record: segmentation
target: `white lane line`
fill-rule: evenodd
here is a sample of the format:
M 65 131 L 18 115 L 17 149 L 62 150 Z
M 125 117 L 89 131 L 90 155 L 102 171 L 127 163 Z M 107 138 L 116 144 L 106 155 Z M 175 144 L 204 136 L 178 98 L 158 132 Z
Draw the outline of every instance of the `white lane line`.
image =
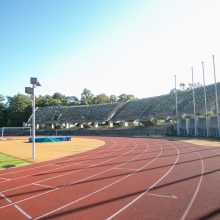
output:
M 13 203 L 13 204 L 17 204 L 25 201 L 30 200 L 34 198 L 39 197 L 45 194 L 52 193 L 50 192 L 56 191 L 69 186 L 75 184 L 82 182 L 91 178 L 99 175 L 109 171 L 110 170 L 114 169 L 114 167 L 113 167 L 98 173 L 82 179 L 77 181 L 74 181 L 59 188 L 56 188 L 49 191 L 32 196 L 19 201 Z M 116 167 L 123 165 L 143 155 L 144 154 L 140 155 L 136 157 L 131 160 L 118 165 Z M 122 156 L 127 154 L 128 154 L 136 148 L 136 146 L 134 147 L 130 150 L 122 155 Z M 6 208 L 7 207 L 11 205 L 4 205 L 6 206 L 1 206 L 0 209 Z M 100 164 L 113 160 L 114 159 L 112 159 L 99 163 Z M 97 164 L 95 165 L 94 165 L 91 167 L 99 165 Z M 33 183 L 29 184 L 27 185 L 32 185 Z M 116 157 L 118 158 L 121 157 L 121 156 Z M 41 182 L 43 181 L 38 181 Z M 19 188 L 21 187 L 16 187 Z
M 0 193 L 1 197 L 5 199 L 8 203 L 12 203 L 13 202 L 2 193 Z
M 92 166 L 92 164 L 82 162 L 77 164 L 75 165 L 85 165 Z
M 113 169 L 122 169 L 130 171 L 138 171 L 138 169 L 125 168 L 117 167 Z
M 177 158 L 166 156 L 168 157 L 160 158 L 157 159 L 161 160 L 169 160 L 167 159 L 171 160 L 169 159 L 175 159 Z
M 5 178 L 1 178 L 0 176 L 0 181 L 1 179 L 6 181 L 10 181 L 10 179 Z
M 74 204 L 91 196 L 108 188 L 120 182 L 125 179 L 126 179 L 132 175 L 145 168 L 150 164 L 156 160 L 161 154 L 162 152 L 162 147 L 161 150 L 158 156 L 153 159 L 142 167 L 137 171 L 134 172 L 126 176 L 119 179 L 120 180 L 115 181 L 108 185 L 106 185 L 106 186 L 99 189 L 91 193 L 86 195 L 87 196 L 80 197 L 80 198 L 69 203 L 65 205 L 51 211 L 35 218 L 35 220 L 44 218 L 45 217 L 49 215 L 62 209 Z M 145 152 L 142 154 L 143 155 Z
M 27 166 L 29 168 L 25 169 L 24 169 L 16 171 L 9 172 L 2 174 L 0 174 L 0 176 L 9 175 L 7 174 L 12 174 L 16 173 L 23 172 L 31 170 L 38 169 L 43 167 L 52 166 L 54 165 L 54 163 L 50 163 L 52 164 L 48 164 L 39 166 L 32 167 L 30 168 Z M 58 163 L 68 162 L 73 161 L 73 163 L 75 159 L 78 159 L 79 160 L 88 156 L 87 154 L 85 155 L 79 155 L 78 158 L 71 159 L 60 161 L 56 161 L 55 164 Z M 97 153 L 103 152 L 105 153 L 106 148 L 102 149 Z M 114 141 L 113 143 L 113 147 L 110 148 L 115 148 L 117 143 Z M 23 177 L 28 177 L 26 176 L 25 176 Z M 108 147 L 107 149 L 109 149 Z M 108 153 L 107 155 L 109 155 Z M 76 162 L 78 162 L 77 160 Z M 30 164 L 29 166 L 31 166 Z
M 49 172 L 54 171 L 65 168 L 73 166 L 75 166 L 75 163 L 71 164 L 63 166 L 62 165 L 62 164 L 56 168 L 54 168 L 42 171 L 43 172 L 34 173 L 19 177 L 11 179 L 10 180 L 12 181 L 25 178 L 30 176 L 37 175 L 45 174 L 46 176 L 47 172 Z M 3 181 L 1 182 L 0 183 L 6 182 L 7 181 Z M 80 162 L 77 162 L 77 164 L 80 164 Z M 112 152 L 111 154 L 115 153 L 116 152 Z M 110 155 L 109 153 L 108 155 Z
M 79 172 L 86 169 L 95 167 L 96 166 L 101 165 L 105 163 L 116 159 L 120 157 L 120 156 L 113 158 L 105 161 L 103 162 L 98 163 L 90 166 L 91 167 L 85 168 L 84 168 L 76 170 L 62 174 L 55 176 L 44 179 L 42 179 L 42 180 L 27 184 L 17 187 L 11 188 L 7 190 L 2 191 L 2 192 L 6 192 L 22 188 L 29 186 L 35 183 L 39 183 L 54 179 L 67 175 Z M 137 147 L 133 147 L 130 151 L 122 155 L 123 156 L 129 153 L 135 148 Z M 109 153 L 108 155 L 110 155 Z M 105 156 L 107 156 L 106 154 Z M 54 168 L 53 170 L 55 170 Z M 6 182 L 5 180 L 4 182 Z
M 54 187 L 42 184 L 34 183 L 31 185 L 41 186 L 46 188 L 55 189 L 58 187 Z
M 19 211 L 25 216 L 29 219 L 31 219 L 33 218 L 22 209 L 17 205 L 14 205 L 15 208 Z
M 53 171 L 59 169 L 60 169 L 74 165 L 76 164 L 75 163 L 77 163 L 79 164 L 80 162 L 79 161 L 80 159 L 85 158 L 88 156 L 86 153 L 86 155 L 82 155 L 80 158 L 76 158 L 79 160 L 77 161 L 75 161 L 76 162 L 72 164 L 70 165 L 62 166 L 62 164 L 61 165 L 62 167 L 55 168 L 46 170 L 39 173 L 34 173 L 34 175 L 38 174 L 42 174 L 49 171 Z M 0 176 L 14 173 L 27 171 L 30 170 L 39 168 L 47 166 L 53 166 L 52 162 L 51 164 L 47 164 L 45 165 L 32 168 L 16 171 L 3 174 L 0 175 Z M 108 156 L 123 149 L 126 146 L 121 146 L 120 148 L 115 151 L 111 152 L 112 153 L 108 153 L 104 155 L 103 156 L 103 157 Z M 9 180 L 15 180 L 28 177 L 33 175 L 33 172 L 32 174 L 23 176 L 17 178 L 11 179 Z M 74 160 L 76 159 L 71 159 L 67 160 L 61 161 L 59 162 L 62 163 L 73 161 L 74 162 Z M 117 142 L 113 142 L 114 149 L 116 146 Z M 105 152 L 103 151 L 107 149 L 103 149 L 98 153 L 103 152 Z M 0 183 L 0 184 L 5 182 L 7 181 L 3 181 L 1 182 Z
M 176 148 L 178 153 L 177 159 L 176 160 L 171 168 L 159 179 L 145 191 L 138 196 L 129 203 L 120 209 L 112 215 L 106 219 L 108 220 L 112 219 L 126 209 L 142 197 L 147 193 L 154 187 L 169 174 L 172 170 L 176 164 L 179 159 L 180 155 L 179 149 Z
M 211 150 L 214 152 L 218 155 L 220 155 L 220 152 L 219 152 L 215 150 Z
M 202 169 L 201 167 L 201 170 L 199 182 L 197 185 L 196 189 L 192 198 L 181 218 L 181 220 L 184 220 L 189 212 L 193 204 L 198 193 L 202 182 L 204 171 L 204 164 L 203 159 L 198 151 L 197 153 L 200 158 L 201 164 Z
M 156 194 L 150 193 L 146 193 L 146 195 L 148 195 L 160 197 L 173 199 L 177 199 L 178 198 L 174 195 L 166 195 Z
M 26 217 L 29 219 L 33 219 L 32 218 L 30 215 L 17 205 L 13 205 L 16 209 Z M 1 197 L 5 199 L 5 200 L 10 204 L 14 203 L 7 197 L 2 193 L 0 193 Z

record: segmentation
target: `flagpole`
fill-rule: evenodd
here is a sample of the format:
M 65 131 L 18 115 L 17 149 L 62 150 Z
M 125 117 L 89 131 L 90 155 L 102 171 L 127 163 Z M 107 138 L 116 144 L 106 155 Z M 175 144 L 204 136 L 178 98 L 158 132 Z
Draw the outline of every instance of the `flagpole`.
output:
M 195 102 L 195 98 L 194 83 L 194 78 L 193 67 L 191 67 L 192 75 L 192 85 L 193 99 L 193 108 L 194 120 L 194 124 L 195 136 L 197 136 L 197 129 L 196 126 L 197 128 L 196 123 L 196 113 Z
M 175 87 L 176 101 L 176 119 L 178 119 L 178 103 L 177 105 L 178 101 L 177 93 L 176 82 L 176 75 L 174 75 L 175 81 Z
M 205 112 L 206 126 L 206 136 L 208 137 L 209 136 L 208 129 L 208 123 L 207 114 L 208 116 L 207 111 L 207 105 L 206 94 L 205 81 L 204 66 L 204 62 L 202 62 L 202 68 L 203 76 L 203 80 L 204 94 L 205 108 Z
M 214 80 L 215 84 L 215 90 L 216 104 L 216 111 L 217 119 L 218 133 L 218 137 L 220 137 L 220 128 L 219 115 L 218 100 L 217 86 L 216 79 L 215 64 L 215 57 L 216 56 L 212 55 L 213 63 Z

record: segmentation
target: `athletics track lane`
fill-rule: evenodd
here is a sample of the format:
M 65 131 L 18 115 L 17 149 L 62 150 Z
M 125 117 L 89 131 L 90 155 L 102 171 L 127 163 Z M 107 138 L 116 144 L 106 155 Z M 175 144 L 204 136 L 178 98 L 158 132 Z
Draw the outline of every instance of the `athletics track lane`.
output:
M 171 141 L 159 139 L 129 138 L 99 138 L 106 141 L 106 145 L 98 149 L 76 156 L 63 158 L 46 163 L 48 170 L 44 169 L 37 179 L 38 183 L 34 182 L 36 179 L 24 170 L 18 175 L 22 177 L 21 173 L 25 174 L 22 179 L 21 185 L 15 184 L 7 188 L 4 184 L 17 181 L 10 180 L 2 183 L 5 188 L 1 191 L 3 196 L 0 205 L 0 217 L 5 217 L 8 219 L 26 219 L 31 218 L 54 219 L 133 219 L 144 219 L 148 218 L 153 219 L 190 219 L 207 217 L 219 218 L 220 191 L 219 186 L 220 179 L 219 166 L 219 148 L 215 148 L 201 147 L 177 141 Z M 71 165 L 62 169 L 51 171 L 51 166 L 56 166 L 62 164 Z M 12 174 L 15 179 L 17 177 L 12 173 L 7 175 L 8 180 Z M 26 213 L 21 213 L 16 206 L 17 206 Z M 40 172 L 36 169 L 35 174 Z M 54 178 L 50 177 L 52 172 Z M 43 164 L 37 164 L 42 167 Z M 25 179 L 28 183 L 25 185 Z

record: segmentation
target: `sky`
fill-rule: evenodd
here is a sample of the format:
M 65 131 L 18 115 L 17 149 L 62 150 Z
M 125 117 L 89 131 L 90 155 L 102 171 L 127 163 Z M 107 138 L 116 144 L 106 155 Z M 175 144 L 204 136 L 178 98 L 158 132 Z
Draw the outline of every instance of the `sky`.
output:
M 177 78 L 177 88 L 180 82 L 187 84 L 191 82 L 191 67 L 194 67 L 194 81 L 203 83 L 202 72 L 202 62 L 204 62 L 206 84 L 214 83 L 213 64 L 212 55 L 215 55 L 215 64 L 217 81 L 220 81 L 220 31 L 219 27 L 220 15 L 220 0 L 214 0 L 0 0 L 0 95 L 13 96 L 19 93 L 25 94 L 24 88 L 30 85 L 30 77 L 37 77 L 42 86 L 36 89 L 36 95 L 51 95 L 58 91 L 67 96 L 80 96 L 84 88 L 89 89 L 95 95 L 102 93 L 109 95 L 131 94 L 139 98 L 143 98 L 161 95 L 169 93 L 171 89 L 175 87 L 174 74 Z

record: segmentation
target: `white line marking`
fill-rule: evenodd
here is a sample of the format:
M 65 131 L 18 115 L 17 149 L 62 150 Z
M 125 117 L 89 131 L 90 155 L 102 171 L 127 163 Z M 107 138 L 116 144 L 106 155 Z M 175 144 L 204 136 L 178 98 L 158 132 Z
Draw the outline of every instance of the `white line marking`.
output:
M 105 186 L 106 187 L 100 188 L 101 189 L 95 191 L 91 193 L 86 195 L 87 196 L 80 197 L 80 198 L 69 203 L 65 205 L 51 211 L 43 215 L 39 216 L 36 218 L 35 218 L 36 220 L 39 219 L 44 218 L 44 217 L 49 215 L 62 209 L 67 207 L 80 201 L 91 196 L 108 188 L 129 177 L 135 173 L 138 172 L 137 170 L 136 172 L 134 172 L 110 184 Z M 158 156 L 153 159 L 149 162 L 139 169 L 139 171 L 145 168 L 146 167 L 154 161 L 160 156 L 162 152 L 162 147 L 161 150 Z M 142 154 L 143 155 L 145 152 Z M 141 156 L 140 154 L 139 156 Z
M 1 197 L 3 197 L 8 203 L 12 203 L 13 202 L 2 193 L 0 193 Z
M 56 188 L 46 192 L 38 194 L 34 196 L 29 197 L 25 199 L 15 202 L 12 204 L 17 204 L 25 201 L 30 200 L 37 197 L 42 196 L 42 195 L 50 193 L 54 191 L 59 190 L 65 187 L 67 187 L 73 184 L 79 183 L 83 181 L 87 180 L 91 178 L 99 175 L 109 171 L 110 170 L 114 169 L 114 167 L 112 168 L 110 168 L 106 170 L 90 176 L 80 180 L 72 182 L 63 186 L 59 188 Z M 129 153 L 135 149 L 136 147 L 136 146 L 132 148 L 132 149 L 122 155 L 125 155 Z M 6 208 L 7 207 L 11 205 L 4 205 L 6 206 L 1 206 L 0 209 Z M 125 162 L 116 166 L 117 167 L 125 164 L 129 162 L 128 160 L 127 162 Z M 114 159 L 112 159 L 99 163 L 100 164 L 113 160 Z M 134 158 L 135 159 L 143 155 L 144 154 L 140 155 Z M 91 167 L 99 165 L 97 164 L 95 165 L 94 165 Z M 32 185 L 33 183 L 29 184 L 27 185 Z M 121 157 L 122 156 L 119 156 L 115 158 Z M 20 188 L 22 187 L 18 187 L 16 188 Z M 11 190 L 10 188 L 9 192 Z M 131 161 L 134 159 L 130 160 Z M 38 181 L 41 182 L 43 181 Z
M 174 195 L 169 196 L 169 195 L 153 194 L 154 193 L 146 193 L 146 195 L 148 195 L 160 197 L 169 198 L 173 199 L 177 199 L 178 198 Z
M 211 150 L 214 152 L 218 155 L 220 155 L 220 151 L 219 153 L 215 150 Z
M 0 176 L 0 179 L 7 181 L 10 181 L 10 179 L 5 178 L 1 178 Z
M 142 197 L 143 197 L 145 193 L 147 193 L 154 187 L 169 174 L 172 170 L 176 164 L 179 159 L 180 155 L 179 151 L 177 148 L 178 155 L 176 160 L 171 168 L 159 179 L 144 192 L 142 193 L 138 196 L 125 206 L 124 207 L 120 209 L 108 218 L 106 219 L 109 220 L 113 218 L 126 209 Z
M 181 219 L 182 220 L 184 220 L 189 212 L 196 197 L 198 193 L 202 182 L 204 170 L 204 164 L 203 159 L 200 154 L 199 152 L 196 153 L 199 155 L 202 167 L 200 177 L 199 182 L 192 198 L 189 204 L 188 205 L 188 206 L 183 215 Z
M 34 183 L 31 185 L 41 186 L 46 188 L 55 189 L 58 187 L 54 187 L 46 185 L 35 183 Z
M 54 164 L 52 163 L 50 164 L 49 164 L 38 166 L 32 167 L 30 168 L 27 166 L 29 168 L 25 169 L 24 169 L 16 171 L 4 173 L 5 174 L 0 174 L 0 176 L 9 175 L 7 174 L 12 174 L 16 173 L 23 172 L 31 170 L 40 168 L 49 166 L 53 166 Z M 74 159 L 68 159 L 70 160 L 56 161 L 55 164 L 59 162 L 63 162 L 61 163 L 66 162 L 73 161 L 74 163 Z M 77 159 L 79 160 L 88 156 L 87 154 L 83 155 L 78 155 L 78 158 Z M 117 143 L 114 141 L 112 145 L 114 146 L 112 147 L 111 148 L 115 148 L 115 147 Z M 104 152 L 106 149 L 106 148 L 103 149 L 102 149 L 97 153 Z M 113 151 L 112 153 L 109 153 L 111 154 L 114 153 Z M 108 154 L 107 154 L 104 156 L 109 155 L 109 154 Z M 121 148 L 119 150 L 123 148 L 121 146 Z M 107 150 L 108 149 L 109 149 L 108 147 Z M 118 151 L 117 149 L 116 151 Z M 75 156 L 77 156 L 76 154 Z
M 79 172 L 83 170 L 97 166 L 105 163 L 116 159 L 120 157 L 122 156 L 119 156 L 105 161 L 103 162 L 98 163 L 86 168 L 81 168 L 83 169 L 76 170 L 62 174 L 48 178 L 35 182 L 27 184 L 26 184 L 22 186 L 11 188 L 7 190 L 2 191 L 2 192 L 6 192 L 11 191 L 17 189 L 23 188 L 31 185 L 35 183 L 38 183 L 46 181 L 53 179 L 54 179 L 67 175 Z M 137 147 L 134 147 L 126 153 L 122 155 L 123 156 L 131 152 L 132 150 L 136 148 Z M 72 165 L 74 165 L 73 163 Z M 55 170 L 54 168 L 53 170 Z M 2 183 L 1 181 L 0 183 Z
M 17 205 L 14 205 L 15 208 L 19 211 L 25 216 L 29 219 L 31 219 L 33 218 L 22 209 Z
M 16 209 L 29 219 L 32 219 L 32 217 L 26 212 L 17 205 L 13 205 Z M 2 197 L 3 198 L 9 203 L 12 204 L 12 201 L 8 198 L 2 193 L 0 193 L 0 194 Z
M 138 169 L 134 169 L 126 168 L 117 167 L 113 169 L 122 169 L 132 171 L 138 171 Z
M 75 163 L 68 165 L 59 167 L 40 172 L 41 173 L 34 173 L 35 176 L 37 174 L 44 174 L 45 172 L 57 170 L 67 167 L 75 165 Z M 38 168 L 41 167 L 53 165 L 54 164 L 49 164 L 45 165 L 32 168 L 27 169 L 20 171 L 11 172 L 9 173 L 3 174 L 1 175 L 5 175 L 13 173 L 25 171 Z M 122 146 L 118 149 L 117 150 L 110 153 L 105 154 L 103 157 L 108 156 L 123 149 L 125 147 L 124 145 Z M 20 179 L 31 176 L 33 175 L 33 172 L 32 174 L 12 179 L 10 180 L 15 180 Z M 64 162 L 68 162 L 73 160 L 74 159 L 71 159 L 67 160 L 61 161 L 62 163 Z M 79 158 L 81 159 L 88 156 L 87 154 L 82 156 Z M 77 164 L 81 163 L 78 161 L 76 161 Z M 0 183 L 0 184 L 5 182 L 7 181 L 3 181 L 1 182 Z M 114 142 L 114 146 L 118 143 Z M 105 150 L 104 148 L 101 152 Z M 117 158 L 116 156 L 115 160 Z M 59 178 L 59 175 L 58 176 Z

